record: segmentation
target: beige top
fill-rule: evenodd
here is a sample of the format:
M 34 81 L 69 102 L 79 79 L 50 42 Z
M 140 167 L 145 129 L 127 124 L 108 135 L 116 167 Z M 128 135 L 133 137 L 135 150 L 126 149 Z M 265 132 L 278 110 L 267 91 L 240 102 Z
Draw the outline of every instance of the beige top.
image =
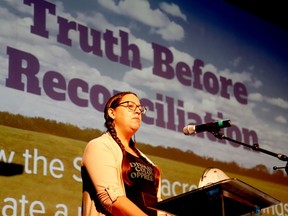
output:
M 95 155 L 95 168 L 100 175 L 93 179 L 93 183 L 85 167 L 82 165 L 81 171 L 83 183 L 82 208 L 82 216 L 99 216 L 110 215 L 109 212 L 111 212 L 112 204 L 119 196 L 125 196 L 125 189 L 124 184 L 121 173 L 121 167 L 123 156 L 121 149 L 118 145 L 110 135 L 109 133 L 104 133 L 103 135 L 90 141 L 87 145 L 86 148 L 90 145 L 96 145 L 92 148 L 96 148 Z M 159 201 L 161 198 L 161 180 L 159 183 L 159 188 L 157 196 Z M 142 152 L 141 154 L 145 157 L 152 163 Z M 97 163 L 98 160 L 101 163 Z M 162 213 L 161 215 L 167 215 Z M 160 215 L 160 212 L 157 214 Z

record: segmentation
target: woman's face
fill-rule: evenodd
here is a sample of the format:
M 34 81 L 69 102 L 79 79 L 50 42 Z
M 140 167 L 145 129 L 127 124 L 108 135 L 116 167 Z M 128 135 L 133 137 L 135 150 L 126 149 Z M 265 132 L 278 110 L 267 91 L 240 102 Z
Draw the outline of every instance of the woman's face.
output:
M 111 110 L 113 118 L 114 118 L 115 128 L 117 132 L 118 133 L 116 134 L 121 133 L 124 135 L 132 136 L 139 128 L 141 123 L 142 118 L 140 109 L 139 108 L 140 102 L 137 96 L 136 96 L 132 94 L 128 94 L 124 96 L 123 97 L 119 103 L 120 105 L 115 108 L 116 109 Z

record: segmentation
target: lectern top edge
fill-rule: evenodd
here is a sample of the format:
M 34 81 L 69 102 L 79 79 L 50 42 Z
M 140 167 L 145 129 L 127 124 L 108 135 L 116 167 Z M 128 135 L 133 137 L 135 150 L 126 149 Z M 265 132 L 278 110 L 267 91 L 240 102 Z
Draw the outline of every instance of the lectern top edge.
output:
M 215 195 L 214 191 L 223 201 L 223 202 L 228 204 L 225 210 L 222 209 L 221 211 L 226 211 L 230 214 L 237 215 L 239 212 L 244 213 L 249 213 L 257 208 L 258 209 L 266 208 L 272 205 L 280 203 L 280 201 L 257 189 L 242 181 L 235 178 L 231 178 L 222 180 L 182 194 L 164 200 L 153 204 L 149 207 L 154 209 L 164 211 L 176 215 L 187 215 L 187 213 L 197 213 L 203 215 L 211 215 L 211 213 L 206 210 L 212 206 L 218 209 L 224 206 L 217 201 L 212 204 L 210 195 L 213 194 L 214 197 Z M 237 210 L 238 212 L 234 212 Z

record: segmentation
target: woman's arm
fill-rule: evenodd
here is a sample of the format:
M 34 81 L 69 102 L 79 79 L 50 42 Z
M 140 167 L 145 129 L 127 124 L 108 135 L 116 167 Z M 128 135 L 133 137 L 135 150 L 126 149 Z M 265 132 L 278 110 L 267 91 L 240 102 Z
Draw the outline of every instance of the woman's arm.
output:
M 112 208 L 112 215 L 119 216 L 136 216 L 134 215 L 141 216 L 147 216 L 147 214 L 146 214 L 141 210 L 132 202 L 125 196 L 119 196 L 116 201 L 113 203 Z
M 128 216 L 133 215 L 146 216 L 146 214 L 142 211 L 131 201 L 125 196 L 124 188 L 122 186 L 121 173 L 120 171 L 122 159 L 118 157 L 118 153 L 122 157 L 122 153 L 118 146 L 105 143 L 99 143 L 97 139 L 96 140 L 90 141 L 86 147 L 82 159 L 82 164 L 86 167 L 87 171 L 96 190 L 97 196 L 101 204 L 106 210 L 114 215 L 120 216 L 123 215 Z

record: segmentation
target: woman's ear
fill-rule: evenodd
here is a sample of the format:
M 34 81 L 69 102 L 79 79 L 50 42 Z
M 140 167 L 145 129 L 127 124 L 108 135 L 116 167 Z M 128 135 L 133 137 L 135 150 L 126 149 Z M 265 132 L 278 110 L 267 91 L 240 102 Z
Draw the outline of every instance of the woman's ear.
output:
M 112 119 L 114 120 L 115 118 L 115 110 L 111 108 L 109 108 L 108 111 L 108 116 Z

